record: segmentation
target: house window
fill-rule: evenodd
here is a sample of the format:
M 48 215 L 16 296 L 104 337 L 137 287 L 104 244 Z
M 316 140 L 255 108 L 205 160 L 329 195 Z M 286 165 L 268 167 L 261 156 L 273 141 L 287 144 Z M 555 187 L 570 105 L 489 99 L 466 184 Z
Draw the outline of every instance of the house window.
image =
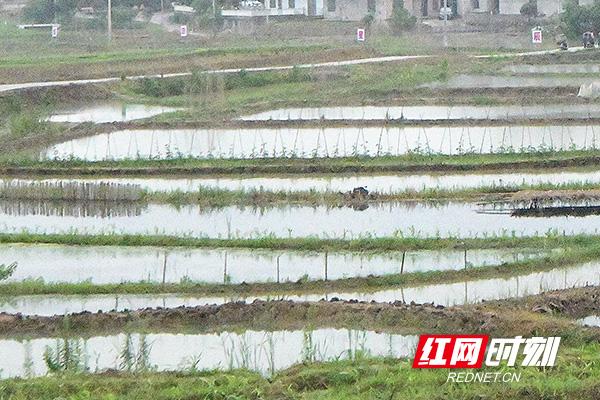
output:
M 276 1 L 278 0 L 269 0 L 269 8 L 276 8 Z
M 327 0 L 327 10 L 330 12 L 335 12 L 336 10 L 336 0 Z
M 480 7 L 479 0 L 472 0 L 472 5 L 473 9 L 479 9 Z
M 295 8 L 295 0 L 288 0 L 288 8 L 293 9 Z
M 367 0 L 367 11 L 370 13 L 375 13 L 376 9 L 376 0 Z

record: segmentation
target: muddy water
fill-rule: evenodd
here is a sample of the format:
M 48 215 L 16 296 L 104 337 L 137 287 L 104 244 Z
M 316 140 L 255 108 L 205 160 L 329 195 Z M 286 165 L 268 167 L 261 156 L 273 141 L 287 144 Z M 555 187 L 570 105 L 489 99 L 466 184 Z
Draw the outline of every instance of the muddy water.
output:
M 241 117 L 239 118 L 246 121 L 291 120 L 378 120 L 393 119 L 416 120 L 446 120 L 469 119 L 477 120 L 526 118 L 530 119 L 587 118 L 600 112 L 600 104 L 549 104 L 536 106 L 523 105 L 483 106 L 387 106 L 328 107 L 318 108 L 300 108 L 278 109 Z
M 577 320 L 577 323 L 584 326 L 593 327 L 600 327 L 600 316 L 596 315 L 593 315 Z
M 451 202 L 447 203 L 417 203 L 407 202 L 372 205 L 362 212 L 348 207 L 330 208 L 323 206 L 286 206 L 264 209 L 229 207 L 209 209 L 193 205 L 174 207 L 167 205 L 150 204 L 145 208 L 129 214 L 108 214 L 101 216 L 93 216 L 62 213 L 62 208 L 54 209 L 46 202 L 42 208 L 37 204 L 12 202 L 0 204 L 0 233 L 19 233 L 25 231 L 30 233 L 61 234 L 75 233 L 82 234 L 161 234 L 183 236 L 222 238 L 253 238 L 268 235 L 279 237 L 298 237 L 317 236 L 323 238 L 350 238 L 398 235 L 417 237 L 480 237 L 498 235 L 533 236 L 546 234 L 550 231 L 568 235 L 581 233 L 596 234 L 600 225 L 600 216 L 592 215 L 577 218 L 565 216 L 518 218 L 506 213 L 487 209 L 486 212 L 480 212 L 482 207 L 474 203 Z
M 143 366 L 149 369 L 160 371 L 175 371 L 188 370 L 193 367 L 200 370 L 245 368 L 268 375 L 304 361 L 324 361 L 351 358 L 365 355 L 404 358 L 413 354 L 417 344 L 418 337 L 364 331 L 340 329 L 318 329 L 310 331 L 246 331 L 242 333 L 228 332 L 209 334 L 136 334 L 63 339 L 45 338 L 26 340 L 0 340 L 0 378 L 41 376 L 49 372 L 44 356 L 48 350 L 55 353 L 64 349 L 66 344 L 79 355 L 80 369 L 91 372 L 100 372 L 108 369 L 125 370 Z M 132 354 L 133 361 L 123 356 L 127 353 Z
M 168 107 L 133 104 L 126 104 L 115 102 L 109 102 L 92 106 L 60 111 L 50 116 L 47 121 L 56 122 L 67 122 L 74 123 L 89 122 L 100 123 L 123 122 L 152 117 L 164 113 L 177 111 L 177 109 Z
M 588 84 L 598 80 L 598 77 L 563 77 L 531 76 L 473 75 L 458 75 L 450 78 L 444 82 L 433 82 L 422 85 L 420 87 L 435 88 L 461 89 L 492 88 L 490 89 L 501 88 L 543 88 L 566 87 L 578 87 L 583 84 Z
M 537 294 L 546 291 L 600 284 L 600 274 L 597 261 L 573 267 L 562 268 L 503 279 L 490 279 L 410 287 L 366 293 L 339 292 L 318 294 L 301 295 L 234 297 L 196 297 L 192 295 L 103 295 L 77 296 L 43 295 L 0 298 L 0 312 L 19 313 L 26 315 L 52 315 L 87 311 L 92 312 L 113 310 L 132 310 L 153 307 L 173 308 L 181 306 L 195 306 L 211 304 L 221 304 L 232 301 L 244 301 L 284 299 L 295 301 L 316 301 L 336 298 L 346 300 L 356 299 L 363 301 L 391 302 L 398 301 L 441 304 L 447 306 L 474 303 L 486 300 L 513 298 Z
M 16 282 L 28 279 L 42 279 L 46 282 L 78 282 L 87 281 L 97 284 L 144 281 L 177 283 L 183 280 L 216 283 L 267 282 L 327 279 L 333 280 L 342 278 L 400 273 L 403 256 L 402 252 L 370 253 L 348 253 L 284 252 L 260 250 L 225 249 L 196 249 L 160 248 L 33 245 L 0 245 L 0 252 L 3 260 L 18 263 L 18 267 L 13 275 L 4 282 Z M 459 250 L 443 250 L 439 251 L 410 251 L 405 254 L 403 271 L 407 273 L 434 270 L 452 270 L 464 268 L 464 252 Z M 495 265 L 539 257 L 548 254 L 537 250 L 495 249 L 484 250 L 478 249 L 467 251 L 467 264 L 475 266 Z
M 106 183 L 135 185 L 152 192 L 163 192 L 174 191 L 191 192 L 196 191 L 201 187 L 217 188 L 230 190 L 305 191 L 312 190 L 322 192 L 344 192 L 359 186 L 367 187 L 371 191 L 379 193 L 392 193 L 433 189 L 455 190 L 485 187 L 508 187 L 520 185 L 552 184 L 559 185 L 578 183 L 600 184 L 600 170 L 545 170 L 538 172 L 517 172 L 469 174 L 450 174 L 378 175 L 291 175 L 273 176 L 226 177 L 138 178 L 54 178 L 26 179 L 0 178 L 0 184 L 23 182 L 55 183 L 59 182 L 70 183 Z
M 596 74 L 600 73 L 600 65 L 596 64 L 517 64 L 512 64 L 502 68 L 502 71 L 511 73 L 524 74 Z
M 600 126 L 562 126 L 551 126 L 440 127 L 426 127 L 306 128 L 203 130 L 125 130 L 85 137 L 54 145 L 41 153 L 41 159 L 78 159 L 90 161 L 135 159 L 214 158 L 236 159 L 243 158 L 295 157 L 301 158 L 367 156 L 397 156 L 411 153 L 426 154 L 460 154 L 473 153 L 477 154 L 596 149 L 600 141 Z

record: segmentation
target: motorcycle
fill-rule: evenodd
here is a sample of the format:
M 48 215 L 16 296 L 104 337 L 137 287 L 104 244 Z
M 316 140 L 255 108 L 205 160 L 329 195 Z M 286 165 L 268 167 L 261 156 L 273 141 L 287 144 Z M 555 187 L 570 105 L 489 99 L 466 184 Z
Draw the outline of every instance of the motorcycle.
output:
M 595 46 L 595 38 L 593 32 L 587 32 L 583 33 L 582 37 L 583 47 L 586 48 L 594 48 Z

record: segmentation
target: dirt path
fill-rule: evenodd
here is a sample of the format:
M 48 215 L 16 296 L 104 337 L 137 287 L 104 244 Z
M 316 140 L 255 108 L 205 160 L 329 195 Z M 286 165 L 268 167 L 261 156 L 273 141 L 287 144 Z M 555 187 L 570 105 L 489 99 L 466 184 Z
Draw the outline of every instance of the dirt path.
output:
M 221 69 L 205 71 L 208 74 L 218 74 L 237 73 L 243 70 L 250 72 L 281 71 L 288 70 L 295 68 L 317 68 L 343 66 L 377 63 L 393 62 L 417 59 L 422 58 L 427 58 L 432 56 L 389 56 L 387 57 L 378 57 L 318 63 L 280 66 L 274 66 L 243 68 L 239 68 Z M 122 77 L 104 78 L 60 81 L 34 82 L 14 84 L 6 84 L 0 85 L 0 93 L 17 91 L 26 89 L 30 89 L 92 84 L 116 82 L 122 80 Z M 145 75 L 141 75 L 128 77 L 128 79 L 137 80 L 145 78 L 175 77 L 190 76 L 191 72 Z
M 293 65 L 256 67 L 250 68 L 241 68 L 219 69 L 206 71 L 206 73 L 215 74 L 235 73 L 239 72 L 243 69 L 249 72 L 277 71 L 290 70 L 294 68 L 319 68 L 378 63 L 396 62 L 424 58 L 433 58 L 433 55 L 409 55 L 407 56 L 395 56 L 364 58 L 339 61 Z M 116 82 L 122 79 L 121 77 L 110 77 L 106 78 L 75 80 L 21 83 L 15 84 L 6 84 L 0 85 L 0 93 L 7 92 L 17 91 L 25 89 L 55 87 L 74 85 L 81 85 Z M 480 59 L 482 58 L 513 57 L 544 55 L 559 53 L 562 50 L 556 49 L 551 50 L 547 50 L 527 52 L 495 54 L 481 55 L 469 55 L 468 57 Z M 192 72 L 184 72 L 159 75 L 142 75 L 127 77 L 131 79 L 189 76 Z M 580 47 L 573 47 L 567 51 L 574 52 L 584 49 Z

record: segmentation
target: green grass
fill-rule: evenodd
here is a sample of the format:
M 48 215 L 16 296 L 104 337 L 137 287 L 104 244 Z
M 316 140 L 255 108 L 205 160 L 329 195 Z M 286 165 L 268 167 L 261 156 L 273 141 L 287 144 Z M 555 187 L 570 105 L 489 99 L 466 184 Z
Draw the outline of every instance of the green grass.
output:
M 525 248 L 538 248 L 543 249 L 577 247 L 592 247 L 598 243 L 599 237 L 595 235 L 579 235 L 565 236 L 549 231 L 545 236 L 519 237 L 509 235 L 470 239 L 450 237 L 446 238 L 388 237 L 365 237 L 353 239 L 324 239 L 316 237 L 290 238 L 280 238 L 269 236 L 250 239 L 241 239 L 237 238 L 227 239 L 197 238 L 154 235 L 129 235 L 107 234 L 100 235 L 64 234 L 39 234 L 22 232 L 24 233 L 0 233 L 0 243 L 47 244 L 71 245 L 118 246 L 150 246 L 208 248 L 234 248 L 319 251 L 392 251 L 458 249 Z
M 598 183 L 582 182 L 574 182 L 555 185 L 550 183 L 496 186 L 484 186 L 461 189 L 432 188 L 400 190 L 383 192 L 371 191 L 369 196 L 353 198 L 351 194 L 353 187 L 347 187 L 348 191 L 290 190 L 266 190 L 259 188 L 230 190 L 216 187 L 201 186 L 191 191 L 174 190 L 170 191 L 154 191 L 142 190 L 137 185 L 117 184 L 103 184 L 92 182 L 65 182 L 49 183 L 35 182 L 33 183 L 7 183 L 0 186 L 0 199 L 19 200 L 71 201 L 76 202 L 90 201 L 95 202 L 116 202 L 161 203 L 176 206 L 187 204 L 193 204 L 205 207 L 223 207 L 232 205 L 269 207 L 281 205 L 300 204 L 338 206 L 350 206 L 366 204 L 406 201 L 429 201 L 452 200 L 493 202 L 498 201 L 511 201 L 510 195 L 522 191 L 547 191 L 594 190 L 600 187 Z
M 431 188 L 419 190 L 404 190 L 381 193 L 374 191 L 370 192 L 371 198 L 360 200 L 352 200 L 348 194 L 340 192 L 310 190 L 306 191 L 291 191 L 281 190 L 273 191 L 260 189 L 234 190 L 206 187 L 199 187 L 196 191 L 186 192 L 177 190 L 168 192 L 145 192 L 143 199 L 150 203 L 165 203 L 174 205 L 189 204 L 196 204 L 208 207 L 221 207 L 234 204 L 241 205 L 270 206 L 280 204 L 322 204 L 338 206 L 366 203 L 379 203 L 412 200 L 473 200 L 490 201 L 507 199 L 507 195 L 526 190 L 538 191 L 551 190 L 589 190 L 596 189 L 600 186 L 595 183 L 574 182 L 557 185 L 546 183 L 540 184 L 505 186 L 484 186 L 465 189 L 453 189 Z M 0 198 L 4 197 L 0 190 Z M 354 189 L 348 186 L 348 191 Z
M 234 159 L 206 159 L 178 158 L 163 160 L 131 160 L 88 162 L 81 160 L 60 161 L 56 160 L 40 161 L 13 154 L 5 154 L 0 159 L 0 170 L 17 170 L 21 173 L 100 175 L 110 173 L 158 175 L 173 174 L 242 174 L 323 173 L 350 173 L 354 172 L 382 174 L 388 172 L 424 172 L 428 171 L 451 172 L 493 170 L 513 170 L 596 166 L 600 157 L 600 150 L 575 150 L 525 153 L 442 155 L 409 154 L 401 156 L 321 158 L 304 159 L 294 158 Z

